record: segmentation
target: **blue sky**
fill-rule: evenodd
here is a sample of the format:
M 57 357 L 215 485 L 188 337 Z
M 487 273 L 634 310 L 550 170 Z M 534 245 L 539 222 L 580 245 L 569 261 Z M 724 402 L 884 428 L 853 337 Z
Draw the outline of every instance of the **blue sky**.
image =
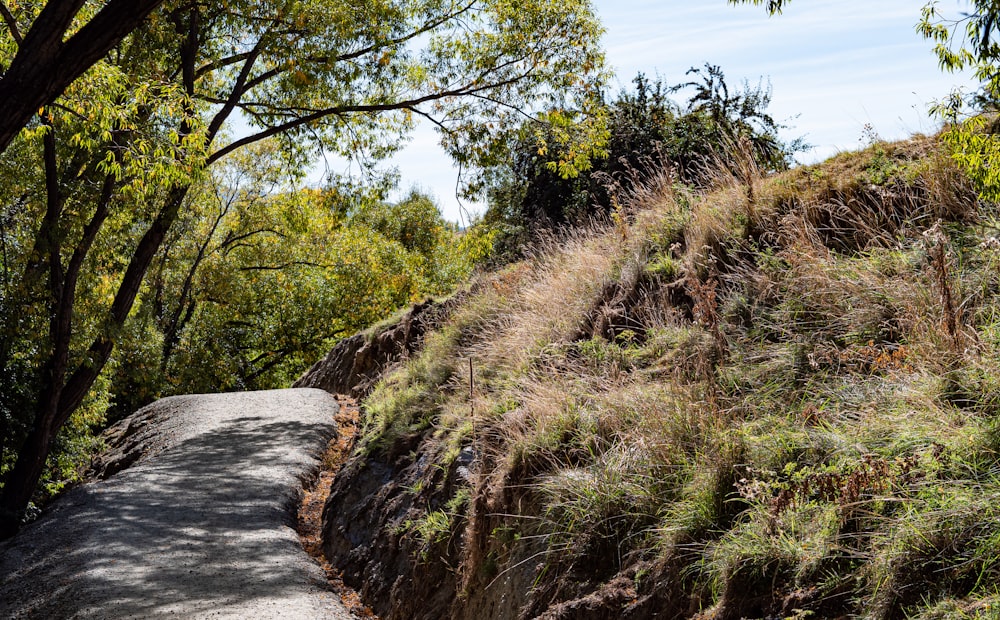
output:
M 707 62 L 721 66 L 730 86 L 769 80 L 772 88 L 771 114 L 791 127 L 785 138 L 803 137 L 816 148 L 798 158 L 805 164 L 860 147 L 864 125 L 869 124 L 884 139 L 897 139 L 919 132 L 930 133 L 938 126 L 925 113 L 931 101 L 944 97 L 954 86 L 975 86 L 965 77 L 940 72 L 930 44 L 913 30 L 925 0 L 792 0 L 781 16 L 769 17 L 761 7 L 729 5 L 725 0 L 595 0 L 594 4 L 607 29 L 604 41 L 608 62 L 616 70 L 618 87 L 626 87 L 639 70 L 668 84 L 685 81 L 684 71 Z M 415 186 L 433 195 L 447 218 L 458 222 L 461 214 L 455 195 L 456 170 L 437 146 L 437 136 L 427 127 L 419 129 L 408 148 L 393 161 L 401 172 L 403 190 Z M 957 0 L 942 0 L 942 10 L 957 10 L 966 4 Z M 475 212 L 483 207 L 466 203 L 466 209 Z

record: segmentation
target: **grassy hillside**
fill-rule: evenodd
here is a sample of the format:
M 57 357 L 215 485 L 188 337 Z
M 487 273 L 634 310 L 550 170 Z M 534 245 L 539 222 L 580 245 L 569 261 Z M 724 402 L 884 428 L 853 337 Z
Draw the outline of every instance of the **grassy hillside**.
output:
M 493 587 L 517 602 L 489 617 L 613 618 L 624 617 L 819 617 L 1000 617 L 1000 302 L 1000 246 L 996 205 L 982 204 L 933 138 L 918 137 L 904 143 L 882 144 L 765 179 L 719 173 L 715 190 L 699 195 L 674 185 L 668 172 L 643 187 L 610 226 L 552 242 L 534 258 L 482 279 L 443 328 L 429 336 L 422 352 L 386 378 L 364 404 L 369 418 L 356 466 L 344 471 L 347 478 L 382 462 L 402 481 L 382 509 L 382 534 L 411 557 L 410 571 L 448 575 L 456 596 L 433 614 L 467 618 Z

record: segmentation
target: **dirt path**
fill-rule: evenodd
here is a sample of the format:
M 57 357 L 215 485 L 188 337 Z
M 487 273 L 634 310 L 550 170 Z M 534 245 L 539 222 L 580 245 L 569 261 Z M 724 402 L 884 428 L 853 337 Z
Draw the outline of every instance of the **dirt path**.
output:
M 111 471 L 131 462 L 128 468 L 103 481 L 80 486 L 59 499 L 42 518 L 0 547 L 0 618 L 129 618 L 168 615 L 187 618 L 324 618 L 347 620 L 351 616 L 330 589 L 321 568 L 304 553 L 294 528 L 294 517 L 304 480 L 315 469 L 319 455 L 335 432 L 333 418 L 338 406 L 333 397 L 320 390 L 302 389 L 236 394 L 174 397 L 157 402 L 120 424 L 120 456 L 107 467 Z
M 344 583 L 341 573 L 329 564 L 322 551 L 322 511 L 330 494 L 333 480 L 350 455 L 358 438 L 361 413 L 356 399 L 342 395 L 335 395 L 340 407 L 335 419 L 338 431 L 336 436 L 330 440 L 322 457 L 321 469 L 318 477 L 305 491 L 298 512 L 297 529 L 304 549 L 324 570 L 331 588 L 335 592 L 354 617 L 360 620 L 379 620 L 375 613 L 361 601 L 359 594 Z

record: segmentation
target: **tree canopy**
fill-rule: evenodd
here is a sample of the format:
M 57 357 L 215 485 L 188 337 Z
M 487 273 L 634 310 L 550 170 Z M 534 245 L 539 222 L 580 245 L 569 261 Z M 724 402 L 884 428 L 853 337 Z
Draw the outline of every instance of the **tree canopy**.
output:
M 34 3 L 0 3 L 0 8 L 7 30 L 0 40 L 0 58 L 4 58 L 0 75 L 0 152 L 7 148 L 12 140 L 42 106 L 52 103 L 75 80 L 102 58 L 161 4 L 163 0 L 110 0 L 97 10 L 85 0 L 64 0 L 42 4 Z
M 246 148 L 269 141 L 288 170 L 298 170 L 318 148 L 352 157 L 366 170 L 398 148 L 417 118 L 427 118 L 440 129 L 445 146 L 464 167 L 481 165 L 497 155 L 496 143 L 529 111 L 555 106 L 572 107 L 587 97 L 601 76 L 600 28 L 586 0 L 514 2 L 509 0 L 391 0 L 361 3 L 338 0 L 292 0 L 191 3 L 177 0 L 164 3 L 37 114 L 2 155 L 2 266 L 0 374 L 8 384 L 0 397 L 6 449 L 9 436 L 19 457 L 6 475 L 0 502 L 0 536 L 13 533 L 31 497 L 58 432 L 85 402 L 144 301 L 146 275 L 196 201 L 193 195 L 217 166 Z M 19 39 L 20 23 L 38 22 L 57 2 L 5 10 L 8 29 L 0 35 L 0 65 L 12 67 L 32 49 Z M 116 1 L 111 0 L 84 26 L 84 15 L 71 20 L 67 31 L 81 33 Z
M 553 228 L 576 225 L 605 217 L 652 177 L 668 170 L 676 181 L 704 188 L 720 167 L 739 167 L 743 157 L 757 170 L 769 172 L 788 168 L 794 153 L 806 148 L 800 139 L 784 143 L 777 134 L 785 127 L 767 113 L 771 98 L 770 88 L 760 83 L 730 88 L 720 67 L 708 64 L 688 71 L 689 81 L 667 87 L 661 80 L 651 81 L 641 74 L 633 80 L 634 89 L 620 92 L 616 98 L 597 107 L 593 115 L 569 127 L 527 120 L 511 144 L 509 158 L 492 171 L 487 190 L 490 203 L 487 219 L 505 228 L 505 235 L 499 239 L 502 254 L 516 254 L 525 237 Z M 670 99 L 679 92 L 689 95 L 683 104 Z M 578 144 L 591 140 L 589 156 Z M 599 123 L 601 131 L 593 130 L 592 123 Z M 732 174 L 742 175 L 741 170 L 731 169 Z
M 970 0 L 964 3 L 971 9 L 954 16 L 941 11 L 936 0 L 924 5 L 917 29 L 927 39 L 935 43 L 934 50 L 942 70 L 953 72 L 971 69 L 981 85 L 977 92 L 965 95 L 957 90 L 946 100 L 936 105 L 934 109 L 949 125 L 943 137 L 950 148 L 954 159 L 976 184 L 981 197 L 995 202 L 1000 200 L 1000 140 L 997 136 L 997 113 L 1000 100 L 1000 44 L 997 40 L 1000 35 L 1000 9 L 995 2 L 983 0 Z

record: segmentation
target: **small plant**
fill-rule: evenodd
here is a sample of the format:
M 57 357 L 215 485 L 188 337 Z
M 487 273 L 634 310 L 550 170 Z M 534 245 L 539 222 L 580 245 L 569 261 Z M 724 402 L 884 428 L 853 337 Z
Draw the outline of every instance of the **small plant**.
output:
M 941 228 L 941 224 L 939 220 L 933 227 L 924 233 L 924 237 L 931 266 L 935 276 L 935 280 L 939 291 L 943 325 L 955 348 L 959 349 L 959 327 L 961 323 L 960 310 L 955 302 L 949 270 L 949 262 L 946 249 L 948 242 L 948 238 Z
M 715 377 L 715 367 L 725 359 L 728 351 L 728 343 L 721 327 L 721 317 L 719 312 L 718 291 L 719 285 L 716 277 L 713 273 L 705 282 L 695 278 L 689 282 L 689 291 L 693 301 L 692 314 L 695 321 L 706 329 L 711 336 L 713 344 L 710 358 L 702 359 L 701 364 L 703 375 L 714 395 Z
M 858 512 L 868 502 L 899 492 L 904 492 L 917 482 L 926 478 L 926 472 L 922 469 L 919 455 L 913 453 L 890 460 L 879 456 L 867 455 L 857 462 L 840 467 L 798 468 L 791 462 L 781 476 L 771 472 L 759 472 L 762 476 L 751 479 L 743 478 L 738 481 L 737 488 L 741 496 L 750 501 L 766 504 L 772 519 L 777 519 L 785 512 L 811 502 L 827 503 L 837 505 L 842 522 Z M 935 445 L 930 458 L 940 461 L 943 446 Z M 869 504 L 864 510 L 873 510 Z
M 808 362 L 813 369 L 824 368 L 836 368 L 869 375 L 883 374 L 894 371 L 911 371 L 912 367 L 908 360 L 912 350 L 907 345 L 885 344 L 878 344 L 873 340 L 869 340 L 864 346 L 851 346 L 841 349 L 818 349 L 808 353 Z
M 419 543 L 419 555 L 422 560 L 427 561 L 431 550 L 436 546 L 446 541 L 451 537 L 456 520 L 462 517 L 470 499 L 470 492 L 466 487 L 456 493 L 441 509 L 429 511 L 419 518 L 405 520 L 396 530 L 396 534 L 401 536 L 412 535 Z
M 889 182 L 899 170 L 899 166 L 890 156 L 886 149 L 885 142 L 869 122 L 864 125 L 861 141 L 872 153 L 871 158 L 866 168 L 866 176 L 870 183 L 876 186 L 882 186 Z
M 435 510 L 418 519 L 405 521 L 400 529 L 400 533 L 413 534 L 421 544 L 421 555 L 423 559 L 427 560 L 427 555 L 433 546 L 447 539 L 450 531 L 451 521 L 449 515 L 442 510 Z

